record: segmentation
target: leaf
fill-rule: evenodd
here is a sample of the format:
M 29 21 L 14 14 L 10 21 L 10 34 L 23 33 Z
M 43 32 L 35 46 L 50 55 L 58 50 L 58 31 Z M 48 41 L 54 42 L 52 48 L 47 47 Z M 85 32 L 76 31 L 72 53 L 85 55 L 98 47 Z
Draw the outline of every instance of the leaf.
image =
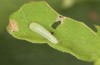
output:
M 52 9 L 44 2 L 31 2 L 33 3 L 26 4 L 11 16 L 10 19 L 9 25 L 11 25 L 10 21 L 11 22 L 16 22 L 14 23 L 18 25 L 17 26 L 19 30 L 20 31 L 16 31 L 16 30 L 13 32 L 11 32 L 10 26 L 8 26 L 8 30 L 10 33 L 11 34 L 15 37 L 17 37 L 19 39 L 23 39 L 27 40 L 31 42 L 38 43 L 44 43 L 45 42 L 46 44 L 46 40 L 42 37 L 39 35 L 38 35 L 34 32 L 29 29 L 29 25 L 33 22 L 39 23 L 40 24 L 47 28 L 47 29 L 51 31 L 54 29 L 51 29 L 51 26 L 53 22 L 55 22 L 58 15 L 59 14 L 57 14 L 52 10 L 54 9 Z M 42 15 L 47 14 L 44 16 Z
M 16 12 L 10 16 L 9 25 L 7 27 L 8 32 L 13 36 L 16 38 L 29 41 L 29 42 L 36 43 L 47 43 L 52 47 L 61 51 L 70 53 L 79 59 L 87 61 L 91 61 L 94 62 L 98 61 L 100 57 L 100 53 L 98 49 L 100 49 L 100 42 L 99 40 L 100 38 L 96 32 L 95 32 L 90 28 L 82 22 L 77 21 L 66 17 L 63 19 L 62 17 L 60 18 L 59 19 L 60 15 L 53 10 L 46 2 L 42 1 L 38 2 L 32 2 L 24 5 Z M 57 44 L 52 43 L 45 38 L 39 34 L 35 32 L 30 29 L 30 24 L 34 22 L 37 23 L 42 26 L 48 31 L 51 33 L 53 32 L 55 34 L 51 34 L 56 38 L 57 38 L 58 42 Z M 61 24 L 55 29 L 52 28 L 52 24 L 57 21 L 61 21 Z M 39 29 L 40 31 L 40 28 Z

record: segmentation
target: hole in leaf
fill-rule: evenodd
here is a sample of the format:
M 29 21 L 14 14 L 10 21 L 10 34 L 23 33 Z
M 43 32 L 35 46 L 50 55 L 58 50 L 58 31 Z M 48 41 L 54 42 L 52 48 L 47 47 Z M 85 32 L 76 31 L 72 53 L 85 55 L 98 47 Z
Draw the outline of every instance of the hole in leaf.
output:
M 56 22 L 55 21 L 52 25 L 52 28 L 55 29 L 61 24 L 62 24 L 65 17 L 61 15 L 57 17 Z
M 58 22 L 55 22 L 52 24 L 52 28 L 55 29 L 61 24 L 61 21 L 56 21 Z

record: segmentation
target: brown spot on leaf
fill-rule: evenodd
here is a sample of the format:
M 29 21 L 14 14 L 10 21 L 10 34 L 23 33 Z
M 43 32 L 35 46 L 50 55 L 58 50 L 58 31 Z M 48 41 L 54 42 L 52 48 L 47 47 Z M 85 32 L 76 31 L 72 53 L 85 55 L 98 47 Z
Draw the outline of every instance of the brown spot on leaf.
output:
M 62 24 L 64 19 L 65 19 L 65 17 L 61 15 L 59 15 L 56 20 L 57 21 L 61 21 L 61 25 Z
M 16 21 L 14 20 L 10 20 L 9 23 L 9 25 L 11 32 L 16 32 L 20 29 L 18 29 L 18 25 Z

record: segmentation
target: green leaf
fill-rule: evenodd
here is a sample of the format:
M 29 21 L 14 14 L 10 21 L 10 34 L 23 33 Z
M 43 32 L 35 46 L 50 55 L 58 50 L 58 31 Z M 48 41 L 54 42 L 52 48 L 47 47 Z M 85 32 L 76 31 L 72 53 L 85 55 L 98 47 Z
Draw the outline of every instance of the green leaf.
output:
M 29 42 L 36 43 L 47 43 L 52 47 L 56 49 L 61 51 L 70 53 L 79 59 L 87 61 L 92 61 L 92 62 L 96 61 L 95 62 L 99 60 L 100 56 L 100 50 L 99 52 L 100 46 L 99 48 L 100 44 L 100 40 L 99 42 L 100 37 L 99 37 L 98 33 L 95 32 L 90 28 L 82 22 L 77 21 L 69 18 L 65 17 L 63 20 L 59 18 L 60 15 L 53 10 L 46 2 L 42 1 L 38 2 L 32 2 L 24 5 L 16 12 L 10 16 L 9 25 L 7 27 L 8 32 L 13 36 L 16 38 L 29 41 Z M 50 33 L 54 32 L 53 33 L 55 34 L 51 34 L 56 38 L 57 38 L 58 42 L 57 44 L 52 43 L 42 36 L 40 35 L 41 34 L 40 27 L 39 29 L 40 33 L 40 34 L 37 33 L 36 32 L 31 30 L 30 28 L 30 24 L 34 22 L 37 23 L 47 30 Z M 57 20 L 61 21 L 61 24 L 56 27 L 58 28 L 54 29 L 53 30 L 52 24 L 53 26 L 54 22 L 57 22 Z M 38 30 L 38 27 L 36 27 L 37 28 Z
M 34 32 L 30 30 L 29 25 L 33 22 L 39 23 L 40 24 L 45 27 L 50 31 L 54 31 L 53 30 L 51 27 L 52 23 L 55 22 L 58 15 L 58 14 L 54 12 L 56 11 L 52 11 L 54 10 L 50 8 L 49 5 L 48 5 L 44 2 L 31 2 L 33 3 L 26 4 L 21 8 L 19 9 L 21 10 L 19 10 L 12 15 L 11 15 L 9 24 L 8 29 L 8 30 L 10 33 L 11 34 L 15 37 L 19 39 L 23 39 L 27 40 L 31 42 L 38 43 L 46 43 L 47 40 L 42 37 L 39 35 L 38 35 Z M 11 23 L 15 22 L 15 24 L 18 28 L 20 30 L 17 31 L 15 30 L 12 32 L 13 27 L 12 29 L 9 29 L 11 28 L 9 27 L 14 25 Z

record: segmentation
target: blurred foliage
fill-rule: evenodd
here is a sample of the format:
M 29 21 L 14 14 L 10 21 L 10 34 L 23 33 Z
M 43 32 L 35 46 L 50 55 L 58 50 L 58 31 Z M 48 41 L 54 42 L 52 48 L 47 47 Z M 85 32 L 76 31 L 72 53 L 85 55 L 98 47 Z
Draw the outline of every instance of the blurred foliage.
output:
M 9 17 L 12 13 L 19 9 L 23 4 L 28 2 L 32 0 L 0 0 L 0 27 L 1 25 L 0 30 L 0 65 L 48 65 L 46 64 L 51 65 L 92 65 L 92 63 L 89 63 L 78 60 L 74 57 L 68 54 L 64 53 L 58 51 L 53 49 L 47 45 L 45 44 L 42 45 L 32 44 L 28 42 L 24 41 L 22 41 L 15 39 L 6 32 L 6 27 L 8 23 Z M 57 12 L 68 17 L 70 17 L 77 20 L 82 21 L 83 21 L 88 25 L 94 30 L 96 31 L 93 25 L 94 24 L 98 25 L 98 21 L 100 20 L 95 19 L 94 20 L 92 16 L 91 18 L 91 14 L 90 15 L 88 14 L 93 12 L 93 13 L 97 13 L 98 16 L 100 16 L 100 7 L 99 9 L 100 4 L 99 0 L 86 0 L 88 1 L 84 0 L 85 1 L 81 0 L 84 2 L 78 2 L 71 7 L 72 8 L 66 9 L 67 8 L 62 9 L 62 6 L 57 4 L 61 4 L 63 2 L 59 2 L 62 0 L 46 0 Z M 92 24 L 89 24 L 89 22 L 92 22 Z M 38 61 L 40 62 L 37 62 Z

